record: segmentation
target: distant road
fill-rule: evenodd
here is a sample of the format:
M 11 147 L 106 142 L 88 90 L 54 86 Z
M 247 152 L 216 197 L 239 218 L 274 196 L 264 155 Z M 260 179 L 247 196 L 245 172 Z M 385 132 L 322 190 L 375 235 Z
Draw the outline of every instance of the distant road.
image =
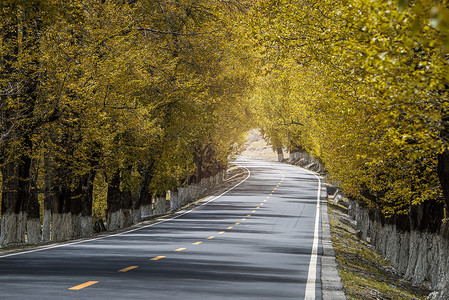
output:
M 34 251 L 12 256 L 0 256 L 0 299 L 229 299 L 304 299 L 307 284 L 309 298 L 321 299 L 320 279 L 314 280 L 315 274 L 320 274 L 319 258 L 311 255 L 315 239 L 315 252 L 320 253 L 319 237 L 314 235 L 316 231 L 317 195 L 319 181 L 316 176 L 302 169 L 285 164 L 241 158 L 236 162 L 250 170 L 250 175 L 246 181 L 220 197 L 186 214 L 177 214 L 176 218 L 157 223 L 131 232 L 40 251 Z

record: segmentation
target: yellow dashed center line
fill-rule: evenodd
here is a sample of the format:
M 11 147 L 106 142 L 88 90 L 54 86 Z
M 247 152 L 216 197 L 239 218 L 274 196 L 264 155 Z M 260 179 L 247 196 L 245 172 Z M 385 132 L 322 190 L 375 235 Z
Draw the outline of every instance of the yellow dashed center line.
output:
M 86 282 L 82 284 L 80 284 L 76 286 L 69 288 L 69 290 L 80 290 L 86 287 L 90 286 L 99 282 L 100 281 L 90 281 Z
M 131 266 L 118 270 L 118 272 L 126 272 L 131 270 L 134 269 L 138 268 L 138 266 Z
M 165 256 L 157 256 L 155 257 L 150 259 L 150 260 L 155 261 L 159 260 L 163 258 L 165 258 Z
M 100 281 L 89 281 L 69 288 L 69 290 L 80 290 L 92 285 L 96 284 Z M 269 199 L 283 181 L 282 179 L 274 189 L 260 205 L 256 209 L 260 209 L 260 206 L 264 205 L 264 203 L 263 202 L 267 202 L 267 199 Z M 127 272 L 134 269 L 138 268 L 138 266 L 130 266 L 125 268 L 118 270 L 118 272 Z M 155 261 L 159 260 L 166 257 L 167 256 L 157 256 L 155 257 L 150 259 L 150 260 Z M 178 252 L 186 250 L 186 248 L 179 248 L 175 250 L 173 250 Z M 198 241 L 191 244 L 195 245 L 198 245 L 203 243 L 202 241 Z M 210 236 L 206 239 L 210 240 L 215 238 L 215 236 Z M 224 234 L 225 232 L 226 231 L 221 231 L 217 233 L 220 234 Z M 233 226 L 230 226 L 226 228 L 228 229 L 228 230 L 233 228 Z M 237 222 L 236 221 L 235 225 L 239 225 L 241 223 Z M 240 220 L 245 221 L 246 219 L 247 218 L 243 218 Z M 256 213 L 256 210 L 253 210 L 252 213 Z M 251 214 L 248 214 L 247 217 L 251 217 Z

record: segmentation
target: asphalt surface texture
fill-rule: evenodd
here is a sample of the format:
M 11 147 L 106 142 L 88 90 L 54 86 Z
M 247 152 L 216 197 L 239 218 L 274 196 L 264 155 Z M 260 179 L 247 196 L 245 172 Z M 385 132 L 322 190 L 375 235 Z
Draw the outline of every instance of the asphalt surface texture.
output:
M 132 231 L 99 238 L 61 245 L 48 249 L 31 250 L 11 254 L 0 254 L 0 299 L 321 299 L 320 264 L 321 242 L 317 232 L 317 193 L 321 184 L 317 176 L 310 172 L 290 165 L 252 159 L 240 158 L 235 162 L 249 170 L 249 176 L 237 186 L 220 196 L 206 199 L 192 210 L 190 208 Z

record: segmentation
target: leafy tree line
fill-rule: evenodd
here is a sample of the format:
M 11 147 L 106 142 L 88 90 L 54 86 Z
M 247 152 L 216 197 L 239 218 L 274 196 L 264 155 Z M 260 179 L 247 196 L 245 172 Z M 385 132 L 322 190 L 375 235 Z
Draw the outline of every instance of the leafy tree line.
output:
M 249 31 L 259 50 L 260 63 L 263 67 L 255 98 L 262 112 L 259 122 L 266 136 L 275 148 L 286 147 L 292 151 L 306 150 L 323 161 L 332 179 L 340 185 L 349 196 L 370 207 L 380 209 L 385 216 L 403 220 L 405 215 L 410 228 L 437 230 L 445 218 L 449 201 L 448 102 L 449 60 L 449 11 L 447 1 L 323 1 L 261 0 L 253 9 L 248 21 Z
M 121 214 L 121 226 L 127 226 L 140 220 L 140 206 L 150 203 L 153 195 L 165 195 L 166 191 L 215 174 L 226 166 L 228 156 L 236 151 L 235 143 L 241 141 L 250 125 L 250 112 L 246 92 L 251 87 L 249 66 L 252 60 L 235 46 L 237 35 L 235 20 L 246 7 L 239 1 L 188 1 L 38 0 L 2 0 L 0 4 L 0 98 L 1 246 L 73 238 L 92 234 L 92 215 L 103 216 L 109 224 L 116 213 Z M 107 205 L 106 214 L 94 199 L 100 195 L 105 198 Z

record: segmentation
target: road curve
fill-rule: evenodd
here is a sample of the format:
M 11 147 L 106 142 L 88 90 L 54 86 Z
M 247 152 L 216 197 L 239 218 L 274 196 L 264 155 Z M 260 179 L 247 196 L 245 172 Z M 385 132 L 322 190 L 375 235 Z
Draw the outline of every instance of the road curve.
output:
M 320 188 L 319 179 L 311 172 L 285 164 L 241 158 L 236 162 L 250 170 L 250 175 L 245 182 L 207 204 L 185 214 L 177 214 L 175 218 L 126 233 L 40 251 L 32 251 L 11 256 L 0 255 L 0 299 L 207 299 L 305 299 L 307 286 L 307 299 L 321 299 L 321 280 L 313 278 L 314 273 L 320 275 L 320 260 L 311 256 L 314 243 L 316 255 L 321 253 L 320 237 L 315 234 L 321 231 L 316 221 L 317 209 L 317 193 Z

